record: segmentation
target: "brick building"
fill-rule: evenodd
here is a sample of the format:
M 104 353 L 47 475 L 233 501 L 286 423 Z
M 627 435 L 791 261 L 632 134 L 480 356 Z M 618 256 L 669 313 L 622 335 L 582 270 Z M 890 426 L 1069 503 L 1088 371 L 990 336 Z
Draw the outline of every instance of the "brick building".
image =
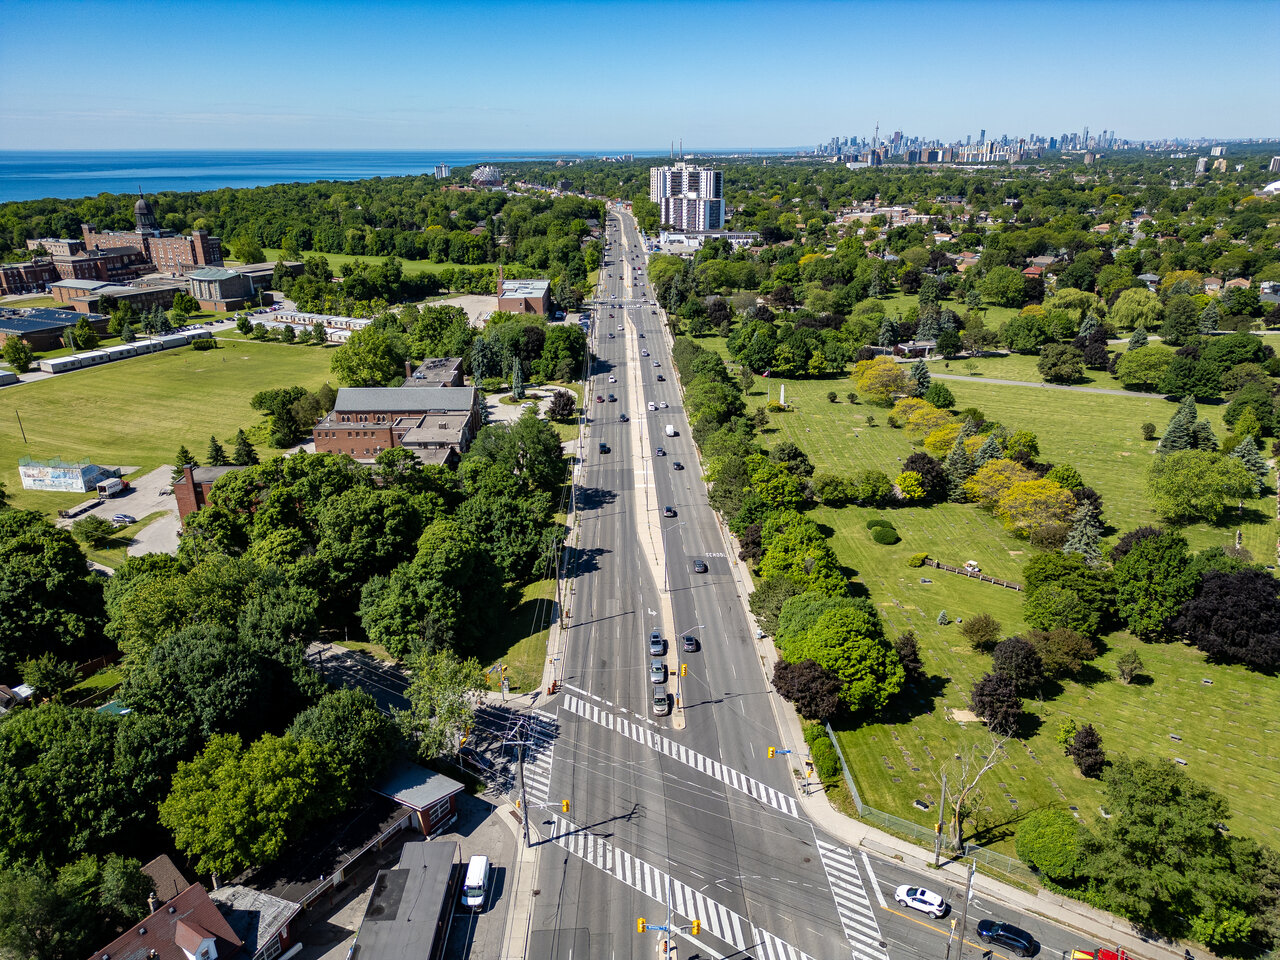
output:
M 548 280 L 503 280 L 501 286 L 498 303 L 498 310 L 516 313 L 546 315 L 551 312 L 551 301 Z
M 0 309 L 0 348 L 12 336 L 25 340 L 36 351 L 54 350 L 67 345 L 63 341 L 63 334 L 67 327 L 74 327 L 82 315 L 73 311 L 47 308 L 31 308 L 19 310 Z M 109 318 L 92 313 L 87 316 L 91 325 L 100 335 L 105 336 Z
M 236 271 L 222 267 L 206 267 L 186 273 L 190 284 L 192 296 L 199 302 L 202 309 L 226 311 L 242 309 L 253 295 L 252 284 L 250 278 Z
M 49 259 L 38 259 L 31 261 L 0 264 L 0 295 L 43 293 L 49 285 L 59 279 L 58 271 Z
M 226 473 L 243 469 L 243 467 L 230 465 L 226 466 L 196 467 L 187 464 L 183 469 L 183 475 L 174 483 L 172 487 L 180 518 L 182 519 L 206 505 L 211 487 Z
M 339 388 L 334 410 L 315 426 L 313 436 L 316 452 L 347 454 L 358 460 L 371 461 L 384 450 L 399 446 L 411 449 L 426 463 L 454 463 L 469 447 L 482 423 L 478 391 L 473 387 L 402 387 L 388 388 Z
M 99 299 L 103 296 L 113 297 L 118 303 L 129 302 L 139 315 L 157 306 L 165 310 L 172 306 L 175 295 L 188 290 L 188 284 L 184 282 L 170 281 L 144 286 L 125 286 L 94 280 L 65 280 L 50 284 L 49 291 L 55 300 L 69 306 L 78 312 L 88 314 L 96 311 Z
M 157 271 L 179 274 L 201 267 L 223 265 L 221 240 L 202 229 L 195 230 L 188 236 L 160 228 L 153 209 L 140 193 L 134 208 L 135 230 L 131 232 L 99 232 L 92 224 L 82 224 L 83 244 L 87 252 L 131 248 L 142 251 L 145 258 Z

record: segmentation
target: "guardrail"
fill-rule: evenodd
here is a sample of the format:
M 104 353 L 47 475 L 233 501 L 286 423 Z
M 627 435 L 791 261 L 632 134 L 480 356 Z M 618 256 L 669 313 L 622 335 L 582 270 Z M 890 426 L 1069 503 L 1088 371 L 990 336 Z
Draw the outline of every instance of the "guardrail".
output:
M 996 585 L 1017 591 L 1023 591 L 1024 587 L 1019 584 L 993 577 L 974 571 L 955 567 L 930 559 L 924 559 L 923 564 L 930 567 Z

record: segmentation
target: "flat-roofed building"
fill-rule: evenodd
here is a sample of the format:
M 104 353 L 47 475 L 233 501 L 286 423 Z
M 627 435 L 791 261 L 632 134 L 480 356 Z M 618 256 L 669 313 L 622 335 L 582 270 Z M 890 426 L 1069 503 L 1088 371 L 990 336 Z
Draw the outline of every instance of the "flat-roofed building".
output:
M 455 886 L 461 863 L 458 844 L 451 841 L 423 841 L 404 843 L 396 867 L 379 871 L 356 938 L 360 960 L 439 960 L 443 956 L 457 896 Z
M 54 299 L 70 306 L 79 313 L 89 314 L 96 310 L 99 300 L 103 295 L 113 298 L 119 303 L 129 302 L 138 314 L 147 312 L 156 307 L 166 310 L 172 306 L 174 298 L 178 292 L 188 292 L 187 282 L 165 281 L 143 286 L 126 286 L 91 280 L 68 280 L 55 283 L 50 286 L 50 292 Z
M 423 387 L 462 387 L 464 379 L 462 357 L 449 357 L 447 358 L 428 358 L 406 377 L 404 386 Z
M 20 310 L 10 310 L 0 309 L 0 347 L 11 337 L 17 337 L 26 341 L 34 350 L 41 351 L 55 349 L 69 345 L 64 342 L 64 332 L 69 327 L 74 327 L 81 318 L 81 314 L 68 310 L 52 308 L 28 308 Z M 101 336 L 106 334 L 109 318 L 91 312 L 88 316 L 91 325 Z
M 340 388 L 333 410 L 314 427 L 313 436 L 316 452 L 347 454 L 358 460 L 371 461 L 382 451 L 399 446 L 410 447 L 428 462 L 451 463 L 466 451 L 481 426 L 479 395 L 474 387 L 410 387 L 384 388 Z
M 253 294 L 252 284 L 249 278 L 236 270 L 220 267 L 204 267 L 187 273 L 186 278 L 190 284 L 191 294 L 200 304 L 202 309 L 219 311 L 238 310 L 244 307 Z
M 529 280 L 503 280 L 499 295 L 498 310 L 514 313 L 548 315 L 551 311 L 551 301 L 548 280 L 531 279 Z

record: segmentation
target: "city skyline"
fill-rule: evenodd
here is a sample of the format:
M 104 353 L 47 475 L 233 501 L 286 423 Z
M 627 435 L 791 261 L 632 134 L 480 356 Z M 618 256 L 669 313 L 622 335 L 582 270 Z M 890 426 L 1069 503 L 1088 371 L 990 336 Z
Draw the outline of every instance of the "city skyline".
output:
M 218 22 L 249 27 L 249 34 L 210 32 L 206 5 L 138 0 L 52 4 L 10 0 L 0 54 L 8 66 L 0 85 L 0 149 L 503 149 L 609 152 L 654 149 L 681 135 L 690 150 L 815 146 L 833 131 L 868 138 L 876 121 L 952 143 L 984 128 L 1011 133 L 1107 128 L 1130 140 L 1267 137 L 1259 92 L 1280 87 L 1280 64 L 1238 56 L 1238 37 L 1280 30 L 1280 5 L 1252 0 L 1229 0 L 1211 8 L 1216 29 L 1205 29 L 1203 6 L 1142 0 L 1108 4 L 1086 0 L 1060 3 L 956 2 L 681 4 L 679 30 L 670 27 L 671 0 L 611 4 L 562 0 L 533 7 L 510 2 L 442 4 L 420 0 L 382 3 L 356 16 L 330 0 L 229 1 L 218 8 Z M 691 57 L 683 37 L 716 37 L 707 56 Z M 670 95 L 677 78 L 679 89 L 699 89 L 697 99 Z M 88 78 L 115 71 L 113 83 L 94 83 Z

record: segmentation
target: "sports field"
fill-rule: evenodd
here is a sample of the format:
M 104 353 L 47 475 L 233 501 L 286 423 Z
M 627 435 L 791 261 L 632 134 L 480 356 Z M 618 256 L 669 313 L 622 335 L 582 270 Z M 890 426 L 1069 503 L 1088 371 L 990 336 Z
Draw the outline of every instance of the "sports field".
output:
M 81 502 L 86 495 L 23 491 L 18 472 L 18 458 L 80 460 L 149 470 L 171 461 L 179 446 L 184 444 L 201 460 L 213 433 L 226 445 L 240 428 L 249 429 L 262 421 L 262 414 L 250 408 L 249 399 L 260 390 L 297 384 L 314 390 L 328 380 L 331 350 L 246 341 L 239 343 L 221 342 L 221 349 L 198 352 L 189 347 L 128 359 L 0 390 L 0 475 L 13 505 L 49 512 Z M 265 447 L 258 450 L 262 456 L 275 452 Z
M 1104 638 L 1105 651 L 1082 681 L 1045 691 L 1049 699 L 1024 704 L 1032 719 L 1024 740 L 1009 745 L 1010 760 L 992 772 L 976 808 L 981 841 L 1012 855 L 1012 834 L 1021 815 L 1046 804 L 1074 807 L 1087 823 L 1099 817 L 1100 784 L 1081 778 L 1053 739 L 1063 718 L 1096 724 L 1108 753 L 1181 758 L 1192 775 L 1227 794 L 1235 814 L 1231 828 L 1276 843 L 1280 832 L 1269 812 L 1280 799 L 1280 755 L 1271 747 L 1280 731 L 1277 681 L 1236 667 L 1207 665 L 1199 652 L 1182 644 L 1142 645 L 1120 632 Z M 961 726 L 949 711 L 966 707 L 970 684 L 990 668 L 990 656 L 972 653 L 954 625 L 938 626 L 938 614 L 944 610 L 952 621 L 986 611 L 997 618 L 1008 635 L 1022 629 L 1020 593 L 928 568 L 907 568 L 905 558 L 920 551 L 956 566 L 974 559 L 991 575 L 1020 583 L 1022 562 L 1036 549 L 1004 532 L 999 523 L 975 506 L 946 504 L 886 511 L 903 540 L 888 547 L 873 543 L 864 525 L 874 511 L 856 507 L 815 509 L 810 515 L 827 529 L 838 558 L 854 571 L 881 612 L 890 637 L 908 629 L 916 631 L 931 684 L 885 722 L 839 732 L 865 803 L 900 817 L 928 825 L 937 815 L 913 808 L 913 799 L 936 801 L 940 760 L 988 737 L 981 726 Z M 1038 435 L 1043 459 L 1073 464 L 1102 497 L 1112 536 L 1155 518 L 1143 498 L 1144 477 L 1154 444 L 1141 439 L 1141 423 L 1151 421 L 1163 429 L 1175 405 L 1153 397 L 1116 396 L 994 384 L 975 378 L 948 382 L 960 407 L 974 406 L 1013 429 L 1029 429 Z M 767 446 L 788 438 L 806 451 L 818 471 L 844 474 L 872 467 L 892 475 L 914 449 L 905 433 L 885 426 L 888 410 L 845 401 L 850 379 L 790 381 L 757 378 L 747 405 L 751 409 L 779 396 L 783 383 L 791 412 L 772 414 L 761 439 Z M 1234 509 L 1222 526 L 1197 525 L 1184 531 L 1195 549 L 1230 543 L 1238 526 L 1248 548 L 1262 561 L 1275 561 L 1276 528 L 1272 496 L 1245 504 L 1243 524 Z M 1130 648 L 1139 648 L 1149 682 L 1125 686 L 1115 680 L 1114 661 Z M 1222 437 L 1221 405 L 1200 407 Z M 840 400 L 833 404 L 825 396 L 834 389 Z
M 438 273 L 447 269 L 460 269 L 475 270 L 488 267 L 496 269 L 497 264 L 462 265 L 450 263 L 437 263 L 430 261 L 400 259 L 402 270 L 405 275 L 414 275 L 426 273 Z M 372 264 L 384 262 L 389 257 L 381 256 L 361 256 L 307 251 L 301 254 L 302 259 L 319 256 L 325 258 L 334 274 L 339 276 L 342 267 L 350 263 L 362 261 Z M 276 262 L 285 258 L 280 249 L 270 248 L 264 250 L 265 262 Z

